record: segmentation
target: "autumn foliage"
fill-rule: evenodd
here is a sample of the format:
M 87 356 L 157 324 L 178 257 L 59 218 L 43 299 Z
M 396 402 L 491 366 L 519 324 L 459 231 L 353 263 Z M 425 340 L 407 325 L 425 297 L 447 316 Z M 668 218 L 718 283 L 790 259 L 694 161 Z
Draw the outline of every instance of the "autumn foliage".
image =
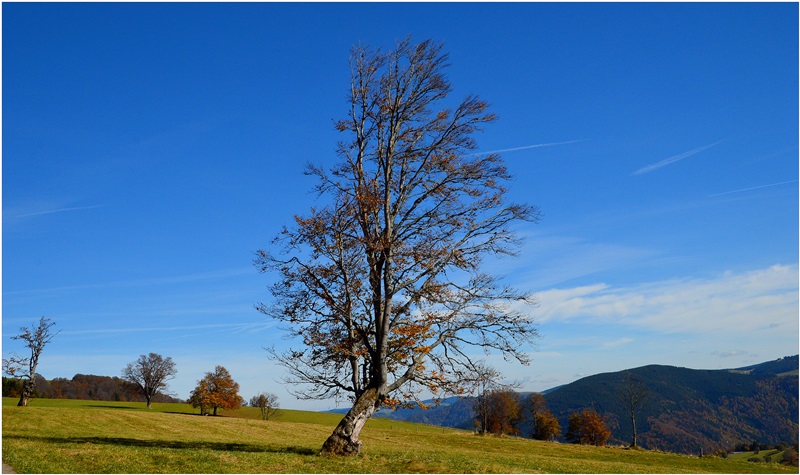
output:
M 478 429 L 480 433 L 506 434 L 513 435 L 519 434 L 519 430 L 518 425 L 520 413 L 520 399 L 517 393 L 508 389 L 498 389 L 481 395 L 476 398 L 476 403 L 474 407 L 476 411 L 476 422 L 478 422 Z
M 568 442 L 585 445 L 604 446 L 611 435 L 611 431 L 607 427 L 604 419 L 592 409 L 586 409 L 581 412 L 570 415 L 568 429 L 565 437 Z
M 221 409 L 232 410 L 240 408 L 244 402 L 243 398 L 238 394 L 239 388 L 239 384 L 234 381 L 227 369 L 221 366 L 216 366 L 214 372 L 209 372 L 199 381 L 195 389 L 191 392 L 189 401 L 193 407 L 200 408 L 201 414 L 205 415 L 212 411 L 213 415 L 217 415 L 217 409 Z
M 561 435 L 561 427 L 559 421 L 546 406 L 545 400 L 542 394 L 538 393 L 533 393 L 525 402 L 522 409 L 527 413 L 526 415 L 531 421 L 533 428 L 530 436 L 534 439 L 546 441 L 552 441 Z

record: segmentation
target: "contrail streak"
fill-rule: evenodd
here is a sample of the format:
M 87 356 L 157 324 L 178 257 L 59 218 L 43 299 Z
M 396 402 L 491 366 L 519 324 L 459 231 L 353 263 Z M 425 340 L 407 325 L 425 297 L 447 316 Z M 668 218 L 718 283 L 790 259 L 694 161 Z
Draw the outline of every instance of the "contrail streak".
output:
M 720 143 L 722 141 L 718 141 L 711 144 L 694 149 L 668 158 L 653 164 L 646 166 L 635 171 L 632 175 L 638 175 L 650 172 L 676 162 L 712 147 Z
M 589 139 L 583 139 L 579 140 L 576 140 L 561 142 L 546 143 L 530 145 L 512 148 L 495 150 L 475 153 L 471 155 L 485 155 L 494 153 L 498 153 L 511 152 L 529 149 L 545 147 L 570 144 L 581 142 L 588 140 Z
M 41 211 L 22 214 L 14 216 L 16 218 L 31 217 L 64 212 L 73 211 L 93 209 L 104 207 L 104 205 L 92 205 L 94 206 L 73 207 L 61 208 Z
M 797 183 L 799 180 L 791 180 L 775 183 L 762 185 L 735 190 L 720 193 L 709 195 L 709 197 L 714 197 L 744 192 L 754 190 L 777 186 L 793 183 Z

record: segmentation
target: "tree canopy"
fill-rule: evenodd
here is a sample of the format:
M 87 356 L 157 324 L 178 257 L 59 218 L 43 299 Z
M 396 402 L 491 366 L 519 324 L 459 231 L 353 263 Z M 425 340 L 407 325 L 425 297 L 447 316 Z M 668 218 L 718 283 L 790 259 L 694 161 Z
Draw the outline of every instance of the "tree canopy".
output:
M 592 409 L 585 409 L 583 411 L 570 415 L 568 429 L 565 438 L 568 442 L 585 445 L 604 446 L 606 442 L 611 435 L 611 431 L 607 427 L 604 419 Z
M 476 398 L 474 407 L 478 424 L 479 433 L 508 434 L 519 434 L 520 399 L 518 394 L 510 389 L 497 389 L 481 394 Z
M 213 372 L 207 372 L 203 378 L 198 383 L 196 387 L 191 393 L 189 401 L 193 407 L 199 407 L 202 414 L 206 414 L 212 409 L 213 415 L 217 416 L 217 409 L 235 410 L 241 407 L 245 400 L 239 394 L 239 384 L 235 382 L 226 368 L 218 365 Z
M 167 381 L 173 378 L 177 374 L 177 370 L 171 357 L 164 357 L 155 353 L 150 353 L 147 355 L 142 355 L 135 361 L 129 364 L 124 368 L 122 373 L 123 379 L 137 386 L 142 392 L 146 401 L 147 408 L 151 408 L 152 399 L 158 393 L 167 388 Z

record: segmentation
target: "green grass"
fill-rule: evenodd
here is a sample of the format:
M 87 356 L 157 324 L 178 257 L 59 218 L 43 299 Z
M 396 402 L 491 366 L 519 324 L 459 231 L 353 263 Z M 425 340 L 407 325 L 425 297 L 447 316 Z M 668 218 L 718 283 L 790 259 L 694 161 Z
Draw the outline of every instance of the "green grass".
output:
M 283 410 L 271 421 L 260 421 L 258 409 L 248 408 L 223 413 L 223 417 L 200 417 L 188 405 L 157 404 L 149 411 L 140 403 L 35 399 L 27 408 L 16 408 L 16 400 L 3 398 L 3 461 L 20 473 L 431 473 L 765 473 L 797 473 L 796 468 L 777 465 L 707 457 L 702 459 L 672 454 L 541 442 L 517 438 L 481 437 L 466 431 L 380 419 L 370 420 L 361 435 L 364 445 L 361 456 L 346 458 L 317 456 L 319 449 L 341 415 Z
M 748 452 L 741 452 L 733 453 L 728 456 L 730 460 L 745 461 L 753 457 L 757 457 L 763 460 L 765 456 L 769 456 L 772 462 L 779 462 L 783 460 L 784 452 L 783 450 L 769 449 L 764 450 L 760 450 L 758 454 L 752 451 Z

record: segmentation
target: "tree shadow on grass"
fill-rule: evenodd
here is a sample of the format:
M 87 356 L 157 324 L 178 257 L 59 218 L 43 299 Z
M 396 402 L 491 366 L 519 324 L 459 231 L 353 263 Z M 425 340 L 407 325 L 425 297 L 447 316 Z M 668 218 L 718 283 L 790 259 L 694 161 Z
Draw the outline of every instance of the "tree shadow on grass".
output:
M 113 437 L 81 437 L 69 438 L 9 435 L 2 438 L 7 439 L 35 440 L 47 443 L 60 444 L 71 444 L 82 445 L 91 444 L 154 448 L 181 449 L 196 449 L 222 451 L 260 453 L 292 453 L 300 455 L 316 455 L 316 451 L 310 448 L 293 446 L 269 446 L 235 443 L 196 441 L 192 442 L 165 440 L 149 440 Z

